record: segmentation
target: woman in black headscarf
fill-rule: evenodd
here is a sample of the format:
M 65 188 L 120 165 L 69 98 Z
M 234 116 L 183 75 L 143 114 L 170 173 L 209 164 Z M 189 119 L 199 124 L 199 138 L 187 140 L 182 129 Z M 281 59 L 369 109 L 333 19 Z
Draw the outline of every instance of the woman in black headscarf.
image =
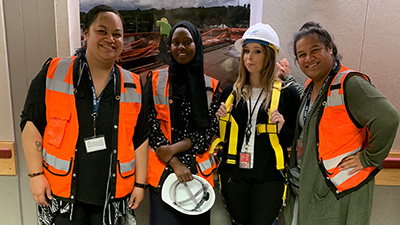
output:
M 218 90 L 219 82 L 212 78 L 204 75 L 203 62 L 203 47 L 200 33 L 194 25 L 186 21 L 180 21 L 172 28 L 169 37 L 169 42 L 171 49 L 171 59 L 169 68 L 162 69 L 150 72 L 146 85 L 149 98 L 149 122 L 151 127 L 148 174 L 147 181 L 150 188 L 150 225 L 166 224 L 171 225 L 178 224 L 210 224 L 210 211 L 197 215 L 189 215 L 179 212 L 162 201 L 160 192 L 166 178 L 170 174 L 174 172 L 180 182 L 187 182 L 193 180 L 192 174 L 196 174 L 206 179 L 213 185 L 212 174 L 212 169 L 216 167 L 214 163 L 211 167 L 200 170 L 197 164 L 201 163 L 200 158 L 207 159 L 211 156 L 207 150 L 213 136 L 217 130 L 218 122 L 215 115 L 218 109 L 218 99 L 220 94 Z

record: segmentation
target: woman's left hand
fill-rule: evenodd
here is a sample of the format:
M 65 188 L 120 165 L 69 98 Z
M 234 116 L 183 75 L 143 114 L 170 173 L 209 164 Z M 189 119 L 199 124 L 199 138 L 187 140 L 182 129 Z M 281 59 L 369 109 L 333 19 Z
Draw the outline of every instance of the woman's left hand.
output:
M 349 175 L 351 175 L 363 169 L 364 168 L 361 163 L 360 158 L 360 152 L 359 152 L 354 155 L 344 158 L 339 165 L 338 168 L 343 171 L 344 170 L 348 169 L 353 168 L 348 174 Z
M 172 158 L 175 154 L 175 153 L 172 148 L 172 145 L 162 145 L 156 149 L 156 154 L 159 159 L 166 163 L 168 163 Z
M 139 206 L 139 204 L 143 201 L 144 197 L 145 190 L 143 188 L 135 187 L 134 188 L 130 196 L 129 204 L 129 208 L 134 210 L 135 209 Z
M 278 132 L 279 134 L 285 122 L 283 115 L 278 112 L 278 110 L 274 110 L 273 112 L 272 110 L 271 117 L 271 123 L 276 123 L 278 128 Z

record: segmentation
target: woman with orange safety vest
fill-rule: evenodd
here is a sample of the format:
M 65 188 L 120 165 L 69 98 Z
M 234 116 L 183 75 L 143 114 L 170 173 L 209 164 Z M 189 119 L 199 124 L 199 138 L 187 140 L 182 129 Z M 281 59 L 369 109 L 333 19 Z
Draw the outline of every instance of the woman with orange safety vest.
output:
M 169 41 L 171 52 L 170 67 L 150 72 L 146 84 L 146 89 L 149 93 L 149 124 L 151 133 L 149 141 L 149 160 L 147 181 L 150 189 L 150 225 L 183 225 L 210 224 L 210 211 L 197 215 L 188 215 L 179 212 L 161 200 L 161 192 L 165 180 L 169 174 L 175 173 L 180 183 L 184 183 L 193 180 L 192 174 L 196 174 L 206 179 L 213 185 L 213 177 L 212 172 L 215 167 L 214 157 L 207 150 L 213 137 L 217 130 L 218 121 L 215 116 L 218 106 L 219 90 L 218 92 L 219 81 L 204 75 L 203 62 L 203 47 L 200 33 L 194 25 L 186 21 L 180 21 L 170 30 Z
M 290 159 L 291 191 L 288 197 L 288 203 L 284 214 L 287 225 L 335 225 L 339 224 L 356 225 L 365 225 L 370 223 L 374 185 L 374 176 L 380 171 L 380 165 L 388 154 L 395 137 L 399 121 L 398 113 L 385 97 L 375 89 L 366 75 L 347 68 L 340 62 L 337 48 L 328 32 L 315 22 L 306 22 L 295 35 L 293 47 L 298 65 L 308 78 L 297 118 L 297 126 Z
M 221 95 L 221 106 L 217 113 L 220 121 L 220 138 L 222 142 L 222 159 L 218 170 L 220 177 L 222 195 L 233 224 L 271 225 L 275 221 L 282 205 L 282 201 L 285 191 L 284 163 L 287 158 L 287 148 L 292 142 L 294 131 L 296 116 L 300 101 L 297 89 L 292 85 L 280 82 L 276 78 L 276 62 L 282 58 L 282 51 L 279 46 L 279 38 L 275 31 L 267 24 L 258 23 L 248 28 L 241 39 L 237 40 L 235 44 L 236 49 L 241 52 L 239 74 L 238 78 L 234 84 L 225 88 Z
M 116 10 L 108 6 L 98 5 L 88 12 L 84 30 L 85 46 L 77 51 L 77 56 L 62 58 L 52 58 L 47 61 L 40 72 L 33 80 L 28 93 L 21 118 L 22 141 L 30 177 L 31 195 L 38 205 L 38 220 L 41 225 L 89 224 L 93 225 L 136 224 L 131 209 L 136 209 L 144 197 L 144 185 L 146 181 L 148 144 L 147 111 L 146 105 L 142 105 L 142 88 L 139 76 L 123 69 L 114 63 L 123 49 L 123 31 L 122 18 Z

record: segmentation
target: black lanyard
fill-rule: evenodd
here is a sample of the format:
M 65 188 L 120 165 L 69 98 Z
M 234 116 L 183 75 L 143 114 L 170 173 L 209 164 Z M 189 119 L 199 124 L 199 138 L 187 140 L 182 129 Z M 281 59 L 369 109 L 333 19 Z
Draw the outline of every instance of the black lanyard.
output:
M 252 125 L 251 121 L 256 107 L 263 92 L 263 90 L 262 89 L 259 95 L 253 108 L 252 110 L 251 103 L 251 98 L 250 96 L 249 104 L 250 116 L 248 122 L 246 126 L 245 134 L 246 140 L 246 145 L 248 145 L 250 138 L 250 137 L 252 133 L 251 131 Z
M 89 79 L 91 86 L 93 97 L 93 114 L 97 114 L 100 103 L 101 98 L 104 92 L 104 90 L 100 93 L 99 97 L 96 97 L 96 93 L 94 85 L 90 71 L 88 71 L 89 75 Z M 113 68 L 110 75 L 109 79 L 107 83 L 107 85 L 109 81 L 110 81 L 113 76 L 114 72 L 114 66 Z
M 308 94 L 306 98 L 306 100 L 304 108 L 303 116 L 304 126 L 305 126 L 306 121 L 308 113 L 309 113 L 311 101 L 311 96 L 313 89 L 314 85 L 313 83 L 309 85 L 312 85 Z M 317 96 L 316 100 L 318 99 L 319 95 L 320 95 L 327 84 L 331 76 L 329 74 L 324 81 L 324 82 Z
M 98 115 L 98 111 L 100 103 L 101 98 L 104 92 L 104 89 L 100 94 L 98 98 L 97 98 L 95 89 L 91 74 L 88 66 L 86 61 L 81 64 L 79 72 L 79 76 L 77 84 L 77 88 L 79 85 L 82 77 L 83 71 L 85 66 L 87 66 L 89 76 L 88 76 L 91 86 L 92 93 L 93 99 L 93 110 L 91 115 L 93 118 L 93 125 L 94 135 L 92 136 L 96 136 L 96 119 Z M 115 70 L 113 65 L 107 85 L 113 77 L 114 79 L 114 91 L 116 87 L 116 76 L 113 76 Z

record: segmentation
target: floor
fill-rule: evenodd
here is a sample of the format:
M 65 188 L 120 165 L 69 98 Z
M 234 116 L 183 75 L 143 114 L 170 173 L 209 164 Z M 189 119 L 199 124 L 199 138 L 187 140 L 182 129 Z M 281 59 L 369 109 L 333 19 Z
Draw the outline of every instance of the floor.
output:
M 373 208 L 372 212 L 371 221 L 371 225 L 400 225 L 400 186 L 388 186 L 376 185 L 375 188 Z M 219 194 L 217 190 L 216 191 L 217 196 L 216 201 L 211 212 L 211 225 L 230 225 L 230 221 L 228 216 L 225 210 L 223 203 Z M 138 225 L 148 225 L 148 210 L 149 206 L 148 201 L 148 194 L 146 191 L 146 198 L 140 206 L 135 213 L 137 217 Z

